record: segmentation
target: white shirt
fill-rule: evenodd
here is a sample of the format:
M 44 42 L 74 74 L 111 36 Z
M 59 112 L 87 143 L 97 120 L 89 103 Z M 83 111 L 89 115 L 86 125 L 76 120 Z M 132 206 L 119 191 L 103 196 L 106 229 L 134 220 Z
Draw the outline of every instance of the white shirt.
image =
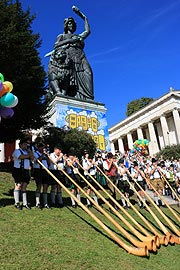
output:
M 57 156 L 54 152 L 50 154 L 50 158 L 57 164 L 59 165 L 57 166 L 52 162 L 51 163 L 49 168 L 52 170 L 60 170 L 60 168 L 63 170 L 64 170 L 64 166 L 65 168 L 64 164 L 64 160 L 62 157 L 59 161 L 59 156 Z M 61 167 L 59 168 L 57 167 L 59 167 Z

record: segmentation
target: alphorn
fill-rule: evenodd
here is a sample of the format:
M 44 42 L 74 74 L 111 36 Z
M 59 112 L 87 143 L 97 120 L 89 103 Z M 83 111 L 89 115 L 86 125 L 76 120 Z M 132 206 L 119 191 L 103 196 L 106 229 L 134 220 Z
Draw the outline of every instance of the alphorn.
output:
M 135 256 L 149 257 L 149 252 L 147 246 L 141 247 L 142 248 L 132 247 L 130 246 L 125 243 L 111 230 L 98 218 L 83 204 L 77 199 L 75 195 L 70 192 L 58 179 L 58 178 L 53 175 L 54 174 L 50 172 L 50 170 L 45 167 L 43 163 L 38 160 L 37 160 L 38 162 L 48 173 L 65 191 L 69 196 L 73 198 L 76 202 L 91 218 L 95 220 L 106 233 L 109 234 L 112 239 L 120 246 L 124 249 L 130 254 L 137 255 Z M 61 169 L 61 170 L 66 176 L 66 177 L 70 178 L 68 174 Z
M 180 223 L 180 218 L 172 208 L 171 206 L 170 208 L 170 206 L 166 201 L 159 193 L 150 182 L 151 181 L 147 181 L 149 180 L 145 177 L 146 182 L 149 184 L 149 185 L 154 191 L 162 201 L 163 203 L 164 201 L 164 203 L 171 212 L 176 218 Z
M 143 201 L 143 202 L 148 210 L 151 214 L 152 215 L 153 215 L 156 220 L 156 221 L 159 225 L 166 235 L 170 237 L 170 242 L 173 241 L 178 244 L 180 244 L 180 238 L 175 236 L 176 235 L 172 235 L 163 224 L 152 211 L 148 205 L 142 200 L 142 198 L 135 189 L 128 179 L 126 179 L 127 181 L 136 193 L 141 201 Z M 180 236 L 180 233 L 175 226 L 165 214 L 161 210 L 155 203 L 147 193 L 143 189 L 138 183 L 138 182 L 134 180 L 130 173 L 129 174 L 134 182 L 136 183 L 139 188 L 143 191 L 145 195 L 152 204 L 157 210 L 164 219 L 177 235 Z
M 166 178 L 160 170 L 160 173 L 163 179 L 169 187 L 176 198 L 179 202 L 180 204 L 180 199 L 176 192 L 175 191 L 171 186 L 167 179 Z
M 103 174 L 107 181 L 111 183 L 111 184 L 115 189 L 117 193 L 119 193 L 120 196 L 124 198 L 127 203 L 129 203 L 130 206 L 134 211 L 141 219 L 145 224 L 151 231 L 153 233 L 158 236 L 159 236 L 160 242 L 160 244 L 162 244 L 166 246 L 168 245 L 169 239 L 168 241 L 169 237 L 167 240 L 167 236 L 162 235 L 157 231 L 156 230 L 148 221 L 134 206 L 127 198 L 117 187 L 109 178 L 96 164 L 97 169 Z
M 127 217 L 131 219 L 134 224 L 147 236 L 144 236 L 131 225 L 116 209 L 110 204 L 111 207 L 110 207 L 114 212 L 131 230 L 141 241 L 146 241 L 150 239 L 154 240 L 157 247 L 161 246 L 160 245 L 160 240 L 158 236 L 159 235 L 155 235 L 154 237 L 147 232 L 147 230 L 140 225 L 116 200 L 105 190 L 93 176 L 88 173 L 89 176 L 95 183 L 113 202 L 114 203 L 122 210 Z M 84 170 L 83 166 L 78 162 L 78 165 Z M 155 252 L 155 249 L 154 250 Z
M 149 250 L 156 252 L 157 250 L 156 244 L 154 239 L 145 237 L 143 242 L 139 242 L 114 220 L 109 214 L 92 199 L 76 182 L 63 170 L 61 168 L 56 162 L 55 163 L 51 157 L 48 158 L 61 170 L 80 191 L 91 201 L 102 214 L 108 218 L 115 227 L 125 235 L 125 237 L 137 247 L 141 248 L 146 246 L 148 249 Z M 115 210 L 113 206 L 88 182 L 88 180 L 79 173 L 77 169 L 72 164 L 72 163 L 66 160 L 68 163 L 70 167 L 71 165 L 73 169 L 76 169 L 79 174 L 86 183 L 91 187 L 95 194 L 97 194 L 111 209 L 119 214 L 117 210 Z M 136 235 L 140 233 L 131 226 L 133 229 Z

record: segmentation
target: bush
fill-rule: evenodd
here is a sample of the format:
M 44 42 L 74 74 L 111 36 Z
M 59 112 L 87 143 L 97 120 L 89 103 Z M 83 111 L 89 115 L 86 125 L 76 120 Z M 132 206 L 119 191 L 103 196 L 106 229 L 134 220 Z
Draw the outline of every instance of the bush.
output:
M 157 155 L 158 158 L 163 157 L 163 159 L 170 159 L 168 160 L 175 159 L 179 159 L 180 157 L 180 144 L 177 145 L 167 146 L 160 151 Z

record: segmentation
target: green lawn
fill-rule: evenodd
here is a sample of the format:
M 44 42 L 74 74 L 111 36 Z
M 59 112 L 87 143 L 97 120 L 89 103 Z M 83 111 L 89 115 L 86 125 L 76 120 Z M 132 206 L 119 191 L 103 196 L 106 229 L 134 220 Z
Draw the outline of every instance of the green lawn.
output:
M 165 246 L 161 246 L 156 253 L 150 252 L 149 258 L 136 256 L 128 253 L 122 248 L 117 245 L 110 237 L 85 211 L 80 208 L 74 209 L 70 207 L 70 200 L 68 195 L 64 191 L 63 195 L 66 207 L 59 209 L 54 208 L 50 210 L 47 209 L 39 210 L 34 207 L 30 211 L 25 209 L 21 211 L 15 209 L 12 193 L 12 189 L 14 185 L 11 174 L 0 172 L 0 242 L 1 246 L 0 253 L 0 270 L 31 270 L 35 269 L 42 270 L 48 269 L 77 270 L 168 270 L 179 270 L 180 260 L 179 261 L 180 247 L 178 244 Z M 101 214 L 93 207 L 92 212 L 108 226 L 113 231 L 117 234 L 120 239 L 132 246 L 114 226 Z M 33 205 L 34 203 L 34 194 L 35 186 L 33 181 L 28 185 L 28 195 Z M 151 215 L 144 210 L 140 210 L 158 231 L 158 226 L 153 219 Z M 163 209 L 167 216 L 171 219 L 179 230 L 177 222 L 168 209 Z M 111 215 L 115 220 L 131 233 L 122 222 L 112 214 Z M 129 212 L 138 222 L 139 219 L 131 208 Z M 110 214 L 107 207 L 103 204 L 103 208 Z M 180 211 L 177 206 L 173 206 L 176 212 Z M 163 223 L 167 226 L 166 222 Z

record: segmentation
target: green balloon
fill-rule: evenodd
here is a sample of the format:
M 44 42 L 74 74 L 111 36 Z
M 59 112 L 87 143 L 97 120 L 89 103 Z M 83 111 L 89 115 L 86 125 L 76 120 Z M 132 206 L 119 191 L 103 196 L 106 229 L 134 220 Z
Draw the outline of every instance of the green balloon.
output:
M 4 77 L 2 73 L 0 73 L 0 81 L 4 82 Z

